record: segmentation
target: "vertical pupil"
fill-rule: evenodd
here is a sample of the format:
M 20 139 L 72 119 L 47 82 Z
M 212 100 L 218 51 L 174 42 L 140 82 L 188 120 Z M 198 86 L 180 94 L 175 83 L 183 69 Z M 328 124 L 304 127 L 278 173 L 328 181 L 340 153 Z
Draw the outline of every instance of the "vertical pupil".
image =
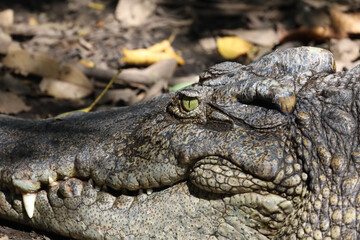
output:
M 183 96 L 182 101 L 181 99 L 182 105 L 185 111 L 189 111 L 188 112 L 193 110 L 197 108 L 199 104 L 199 102 L 197 98 L 195 97 L 191 97 Z

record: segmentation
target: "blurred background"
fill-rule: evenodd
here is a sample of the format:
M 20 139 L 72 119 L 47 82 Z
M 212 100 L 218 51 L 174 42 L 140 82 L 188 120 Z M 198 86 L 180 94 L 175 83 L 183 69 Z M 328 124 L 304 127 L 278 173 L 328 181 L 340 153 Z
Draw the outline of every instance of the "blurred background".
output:
M 119 69 L 124 69 L 95 109 L 104 109 L 116 106 L 123 106 L 150 99 L 165 92 L 176 90 L 197 81 L 200 73 L 211 65 L 224 61 L 236 61 L 243 64 L 247 64 L 276 49 L 303 46 L 316 46 L 328 49 L 335 55 L 338 71 L 350 69 L 359 63 L 360 5 L 358 1 L 331 1 L 309 0 L 294 1 L 280 0 L 271 1 L 197 0 L 174 1 L 168 0 L 102 0 L 96 1 L 86 0 L 48 1 L 36 0 L 32 1 L 2 0 L 0 6 L 0 112 L 27 118 L 47 118 L 61 113 L 86 107 L 92 103 Z

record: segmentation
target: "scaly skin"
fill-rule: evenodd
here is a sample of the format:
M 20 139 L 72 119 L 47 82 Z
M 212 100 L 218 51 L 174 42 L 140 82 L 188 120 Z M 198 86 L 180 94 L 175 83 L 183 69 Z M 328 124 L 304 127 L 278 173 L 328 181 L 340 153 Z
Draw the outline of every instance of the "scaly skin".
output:
M 199 83 L 176 92 L 163 95 L 155 99 L 129 107 L 100 112 L 36 121 L 23 120 L 4 116 L 0 116 L 0 217 L 66 236 L 81 239 L 304 239 L 359 239 L 358 215 L 360 199 L 358 170 L 360 159 L 359 134 L 359 66 L 348 72 L 334 73 L 335 65 L 333 56 L 327 51 L 314 48 L 298 48 L 274 52 L 248 66 L 232 63 L 217 64 L 202 74 Z M 36 196 L 34 212 L 25 206 L 22 196 Z

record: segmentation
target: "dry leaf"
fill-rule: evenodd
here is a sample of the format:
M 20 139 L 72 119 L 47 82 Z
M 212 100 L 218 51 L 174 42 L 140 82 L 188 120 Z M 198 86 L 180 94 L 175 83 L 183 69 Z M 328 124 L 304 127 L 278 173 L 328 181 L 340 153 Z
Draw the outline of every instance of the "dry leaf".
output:
M 151 52 L 163 52 L 172 47 L 171 46 L 171 45 L 169 40 L 163 40 L 162 42 L 155 44 L 151 46 L 146 49 L 147 50 Z
M 23 111 L 28 111 L 32 108 L 31 107 L 26 105 L 21 98 L 20 98 L 15 94 L 10 92 L 6 92 L 0 91 L 0 112 L 6 114 L 16 114 Z
M 93 68 L 95 67 L 95 63 L 89 60 L 84 59 L 80 59 L 79 61 L 79 65 L 80 64 L 88 68 Z
M 221 30 L 221 33 L 225 35 L 233 35 L 237 36 L 246 41 L 248 41 L 257 45 L 264 46 L 272 48 L 274 46 L 279 43 L 278 35 L 277 34 L 274 29 L 256 29 L 252 30 L 242 29 L 235 29 L 233 30 Z
M 329 26 L 321 27 L 323 26 L 305 27 L 305 26 L 288 32 L 284 30 L 282 31 L 280 39 L 281 42 L 304 40 L 309 40 L 324 41 L 331 38 L 338 38 L 345 37 L 339 32 L 335 32 L 334 29 Z
M 59 62 L 54 59 L 43 54 L 37 53 L 31 53 L 25 50 L 16 50 L 12 51 L 9 51 L 5 58 L 3 59 L 3 63 L 6 67 L 13 68 L 17 72 L 25 76 L 32 74 L 45 77 L 52 78 L 58 78 L 59 74 Z
M 47 94 L 56 98 L 63 99 L 79 99 L 87 96 L 92 93 L 93 90 L 85 87 L 83 86 L 77 85 L 59 80 L 55 79 L 45 78 L 40 82 L 39 86 L 41 91 L 46 92 Z
M 183 59 L 175 53 L 175 52 L 171 46 L 170 42 L 167 40 L 163 41 L 145 49 L 141 49 L 129 50 L 125 48 L 123 48 L 124 57 L 120 60 L 123 62 L 128 64 L 139 65 L 150 65 L 165 59 L 172 59 L 172 58 L 176 59 L 178 64 L 182 65 L 185 63 Z
M 101 11 L 105 9 L 105 5 L 104 4 L 91 2 L 88 4 L 89 9 L 90 8 L 96 9 Z
M 330 51 L 333 53 L 336 60 L 336 67 L 338 71 L 342 71 L 345 68 L 349 69 L 356 65 L 354 62 L 359 57 L 360 45 L 359 41 L 356 41 L 346 38 L 342 39 L 331 39 L 330 42 Z
M 7 10 L 0 11 L 0 26 L 3 27 L 9 27 L 13 25 L 14 21 L 14 11 L 11 9 L 5 9 Z
M 335 9 L 331 9 L 330 14 L 333 26 L 336 30 L 345 32 L 349 34 L 359 34 L 360 32 L 360 13 L 344 13 L 339 11 Z
M 244 40 L 240 38 L 236 37 L 232 36 L 234 37 L 226 37 L 218 38 L 217 41 L 217 45 L 219 53 L 225 58 L 228 59 L 234 59 L 242 55 L 243 55 L 247 54 L 251 52 L 253 47 L 253 44 Z
M 119 78 L 115 82 L 122 83 L 120 82 L 125 81 L 131 83 L 138 83 L 148 85 L 154 84 L 157 80 L 162 79 L 168 79 L 172 77 L 174 73 L 177 66 L 177 61 L 174 59 L 165 59 L 154 64 L 144 69 L 133 68 L 125 69 L 120 73 Z
M 203 38 L 199 40 L 199 43 L 201 47 L 206 51 L 204 52 L 210 53 L 216 51 L 217 47 L 216 39 L 213 37 L 206 37 L 208 38 Z
M 104 95 L 102 99 L 103 102 L 107 102 L 110 101 L 114 104 L 120 101 L 122 101 L 126 103 L 128 103 L 132 101 L 132 99 L 135 99 L 138 91 L 134 90 L 130 88 L 126 88 L 124 89 L 116 89 L 108 90 Z
M 93 92 L 93 86 L 89 80 L 82 72 L 77 69 L 73 67 L 68 65 L 64 65 L 60 71 L 60 79 L 45 78 L 41 81 L 40 86 L 40 90 L 45 93 L 56 98 L 69 99 L 77 99 L 82 98 L 87 96 Z
M 82 86 L 86 88 L 92 89 L 94 87 L 93 86 L 87 77 L 79 70 L 69 65 L 65 64 L 66 65 L 63 65 L 60 71 L 60 78 L 58 78 L 62 81 L 71 83 L 77 85 Z
M 123 0 L 119 1 L 115 11 L 115 18 L 126 26 L 133 26 L 131 27 L 139 26 L 145 22 L 153 13 L 156 8 L 156 5 L 154 1 L 142 0 Z
M 3 32 L 0 32 L 0 54 L 7 54 L 7 53 L 12 42 L 12 40 L 11 36 Z
M 31 19 L 30 17 L 28 21 L 29 25 L 38 25 L 38 22 L 36 18 L 31 17 Z

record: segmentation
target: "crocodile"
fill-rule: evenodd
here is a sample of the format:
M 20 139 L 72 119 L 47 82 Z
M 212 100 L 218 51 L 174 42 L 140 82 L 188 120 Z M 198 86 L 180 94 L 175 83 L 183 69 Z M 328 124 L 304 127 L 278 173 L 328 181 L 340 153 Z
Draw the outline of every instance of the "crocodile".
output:
M 360 169 L 359 120 L 360 99 L 359 90 L 360 66 L 348 71 L 336 72 L 333 54 L 326 50 L 310 46 L 275 51 L 248 65 L 231 62 L 218 63 L 201 74 L 198 83 L 135 105 L 90 113 L 79 113 L 42 120 L 28 120 L 0 115 L 0 218 L 30 226 L 60 235 L 77 239 L 360 239 L 360 216 L 359 173 Z

